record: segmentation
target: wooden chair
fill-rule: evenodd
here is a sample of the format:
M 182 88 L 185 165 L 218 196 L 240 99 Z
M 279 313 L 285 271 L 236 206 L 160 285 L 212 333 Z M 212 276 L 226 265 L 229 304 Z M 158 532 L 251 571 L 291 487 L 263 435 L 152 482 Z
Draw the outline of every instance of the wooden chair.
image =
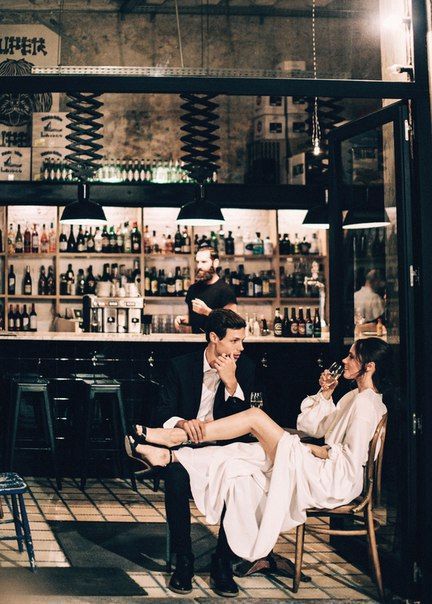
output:
M 356 536 L 367 535 L 369 556 L 380 598 L 384 600 L 384 592 L 379 557 L 377 547 L 375 532 L 380 525 L 373 517 L 374 500 L 379 502 L 381 486 L 381 476 L 382 462 L 387 423 L 387 414 L 385 414 L 378 425 L 370 444 L 367 464 L 365 468 L 365 481 L 362 494 L 350 503 L 333 509 L 319 509 L 313 508 L 307 510 L 307 517 L 326 517 L 333 518 L 346 516 L 363 521 L 363 527 L 356 529 L 333 529 L 323 524 L 322 526 L 308 525 L 307 528 L 310 532 L 338 536 Z M 296 535 L 295 566 L 295 573 L 293 583 L 293 591 L 297 592 L 299 588 L 304 547 L 304 537 L 306 524 L 297 526 Z M 377 456 L 376 454 L 378 442 L 380 446 Z M 362 513 L 363 517 L 357 515 Z

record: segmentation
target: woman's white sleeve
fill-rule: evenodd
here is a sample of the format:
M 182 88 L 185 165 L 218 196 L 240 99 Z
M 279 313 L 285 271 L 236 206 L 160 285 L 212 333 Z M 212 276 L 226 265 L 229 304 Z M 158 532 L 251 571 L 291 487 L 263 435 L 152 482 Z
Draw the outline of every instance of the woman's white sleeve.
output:
M 304 399 L 301 404 L 301 412 L 297 419 L 297 429 L 317 438 L 323 437 L 334 419 L 334 415 L 336 408 L 332 399 L 326 399 L 321 393 L 317 395 L 317 402 L 310 395 Z

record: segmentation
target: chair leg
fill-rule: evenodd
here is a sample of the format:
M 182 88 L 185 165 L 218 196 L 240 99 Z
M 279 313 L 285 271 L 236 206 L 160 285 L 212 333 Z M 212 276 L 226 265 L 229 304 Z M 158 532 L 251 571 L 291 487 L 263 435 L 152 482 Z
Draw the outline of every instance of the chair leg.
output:
M 19 552 L 22 553 L 23 551 L 23 539 L 24 539 L 23 535 L 21 519 L 19 514 L 17 502 L 16 495 L 11 495 L 12 509 L 14 523 L 16 536 L 18 547 Z
M 90 450 L 90 436 L 92 416 L 95 400 L 94 393 L 91 391 L 85 403 L 84 418 L 84 429 L 82 449 L 81 468 L 81 473 L 80 486 L 81 490 L 85 490 L 88 467 L 88 457 Z
M 299 588 L 301 577 L 304 543 L 305 525 L 304 523 L 296 527 L 296 537 L 295 560 L 295 571 L 293 579 L 293 592 L 297 593 Z
M 53 467 L 55 475 L 57 488 L 59 491 L 62 489 L 62 485 L 59 471 L 58 466 L 56 447 L 53 425 L 52 416 L 52 412 L 47 391 L 43 391 L 43 395 L 45 415 L 45 420 L 48 438 L 51 451 L 51 455 Z
M 121 437 L 119 445 L 121 451 L 123 452 L 123 440 L 127 433 L 126 422 L 124 412 L 124 408 L 122 396 L 120 388 L 117 392 L 118 405 L 118 409 L 120 421 L 121 429 Z M 132 489 L 136 492 L 138 491 L 137 486 L 136 478 L 134 473 L 132 469 L 132 465 L 128 462 L 128 466 Z M 123 464 L 124 452 L 122 457 L 121 455 L 122 465 L 122 472 L 124 468 Z
M 6 465 L 7 471 L 13 471 L 14 458 L 15 452 L 16 437 L 17 431 L 21 400 L 21 389 L 18 385 L 15 392 L 15 402 L 12 413 L 11 418 L 10 438 L 8 445 L 8 460 Z
M 36 572 L 36 564 L 33 545 L 30 528 L 27 515 L 24 498 L 22 494 L 18 495 L 20 509 L 21 513 L 22 524 L 26 546 L 32 572 Z
M 368 505 L 364 513 L 364 517 L 367 530 L 367 534 L 369 554 L 371 564 L 380 599 L 382 602 L 384 599 L 384 593 L 381 570 L 377 545 L 375 532 L 373 515 L 371 507 Z

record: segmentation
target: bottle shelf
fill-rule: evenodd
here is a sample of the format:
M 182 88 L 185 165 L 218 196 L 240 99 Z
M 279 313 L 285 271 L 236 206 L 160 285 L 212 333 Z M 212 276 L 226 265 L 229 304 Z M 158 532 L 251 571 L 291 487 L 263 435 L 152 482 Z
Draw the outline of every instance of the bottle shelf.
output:
M 236 254 L 232 255 L 220 254 L 219 257 L 220 260 L 229 260 L 242 259 L 246 261 L 270 260 L 276 257 L 274 254 L 266 255 L 262 254 L 258 255 L 248 254 Z
M 158 301 L 165 302 L 163 301 L 172 302 L 183 302 L 184 304 L 185 298 L 184 294 L 181 296 L 144 296 L 144 300 L 148 303 L 152 301 Z
M 316 254 L 292 254 L 284 255 L 286 254 L 282 255 L 278 255 L 280 259 L 304 259 L 319 260 L 323 260 L 327 257 L 322 255 Z
M 318 298 L 320 297 L 282 297 L 280 298 L 281 302 L 294 302 L 300 304 L 300 303 L 307 304 L 319 304 L 320 299 Z
M 51 252 L 47 252 L 45 253 L 20 253 L 8 254 L 7 257 L 10 258 L 14 259 L 18 259 L 22 258 L 28 260 L 32 259 L 51 258 L 55 258 L 56 254 L 57 253 Z
M 253 303 L 268 302 L 272 302 L 276 300 L 276 297 L 263 297 L 265 296 L 260 297 L 258 296 L 254 297 L 250 297 L 246 296 L 247 297 L 237 297 L 237 300 L 241 302 L 249 302 Z
M 102 253 L 72 252 L 59 252 L 57 256 L 61 259 L 92 259 L 115 258 L 140 258 L 142 254 L 138 253 Z
M 61 295 L 60 294 L 59 299 L 63 301 L 66 300 L 82 300 L 83 296 L 84 295 Z
M 14 295 L 9 295 L 7 296 L 9 300 L 15 299 L 18 300 L 29 300 L 30 303 L 34 300 L 55 300 L 57 296 L 53 295 L 25 295 L 23 294 L 19 295 L 12 294 Z

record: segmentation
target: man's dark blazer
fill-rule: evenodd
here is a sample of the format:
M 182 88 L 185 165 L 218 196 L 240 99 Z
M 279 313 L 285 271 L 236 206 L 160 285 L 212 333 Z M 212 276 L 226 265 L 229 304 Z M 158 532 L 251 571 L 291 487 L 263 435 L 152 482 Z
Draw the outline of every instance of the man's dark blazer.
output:
M 203 381 L 203 359 L 204 349 L 174 358 L 170 362 L 164 383 L 161 388 L 159 404 L 153 415 L 152 425 L 161 427 L 165 421 L 174 416 L 178 416 L 187 420 L 196 418 L 200 406 Z M 220 382 L 216 393 L 213 411 L 214 419 L 222 418 L 250 408 L 250 394 L 254 387 L 255 369 L 254 363 L 243 353 L 237 361 L 236 377 L 245 397 L 244 401 L 235 397 L 228 397 L 225 402 L 225 384 Z

